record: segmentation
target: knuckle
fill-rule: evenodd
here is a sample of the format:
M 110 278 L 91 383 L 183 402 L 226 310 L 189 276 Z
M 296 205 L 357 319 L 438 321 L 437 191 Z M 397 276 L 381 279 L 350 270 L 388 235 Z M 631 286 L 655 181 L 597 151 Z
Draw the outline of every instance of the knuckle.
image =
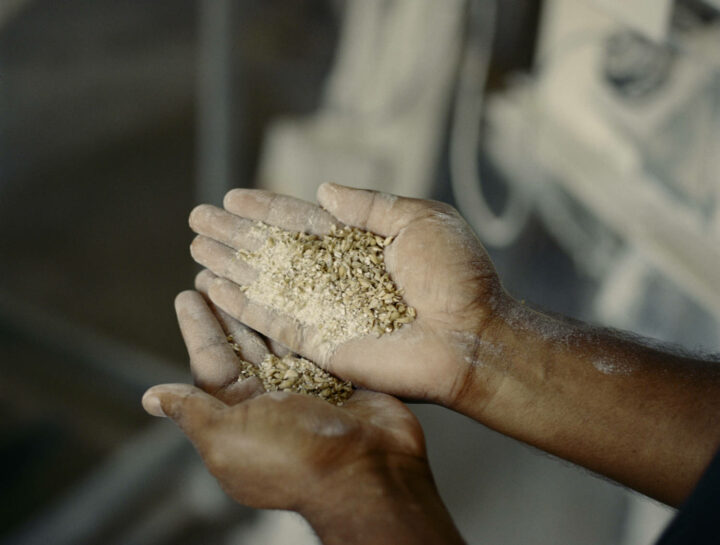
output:
M 193 351 L 195 356 L 205 355 L 205 353 L 210 352 L 210 358 L 213 352 L 218 352 L 217 356 L 221 357 L 224 353 L 223 349 L 227 343 L 227 339 L 218 335 L 214 335 L 209 337 L 206 341 L 201 344 L 198 344 Z

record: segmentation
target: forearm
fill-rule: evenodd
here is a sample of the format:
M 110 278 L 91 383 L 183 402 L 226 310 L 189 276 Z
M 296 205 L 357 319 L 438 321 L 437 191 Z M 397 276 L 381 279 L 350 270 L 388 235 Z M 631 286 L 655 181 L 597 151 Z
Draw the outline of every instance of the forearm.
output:
M 438 493 L 429 470 L 420 466 L 410 471 L 387 468 L 359 472 L 354 468 L 349 468 L 341 475 L 334 476 L 336 483 L 333 488 L 318 498 L 319 504 L 305 506 L 300 512 L 309 522 L 325 545 L 341 544 L 346 545 L 399 545 L 403 544 L 436 545 L 459 545 L 464 543 Z
M 687 496 L 720 443 L 720 365 L 662 351 L 614 333 L 588 326 L 571 324 L 531 310 L 508 298 L 499 306 L 496 318 L 478 342 L 477 360 L 465 389 L 454 408 L 497 430 L 565 459 L 572 461 L 667 503 L 678 504 Z M 494 393 L 489 399 L 479 394 L 488 390 L 488 383 Z

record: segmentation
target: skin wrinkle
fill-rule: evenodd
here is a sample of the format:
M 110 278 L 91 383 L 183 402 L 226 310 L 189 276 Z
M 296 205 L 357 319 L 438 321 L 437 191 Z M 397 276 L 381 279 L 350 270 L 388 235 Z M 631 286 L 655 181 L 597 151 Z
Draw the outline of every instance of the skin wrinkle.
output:
M 192 400 L 197 394 L 192 390 L 190 386 L 183 384 L 168 384 L 161 387 L 165 392 L 171 392 L 180 398 L 171 402 L 169 407 L 166 407 L 162 401 L 160 407 L 163 413 L 171 416 L 175 415 L 181 411 L 182 406 L 186 406 L 192 404 Z M 194 413 L 197 418 L 207 419 L 211 416 L 203 407 L 203 410 L 197 411 L 187 411 Z M 218 409 L 216 406 L 211 410 L 214 412 Z M 182 425 L 183 418 L 180 419 Z M 165 409 L 169 408 L 170 410 Z
M 369 202 L 364 216 L 359 216 L 355 216 L 355 220 L 348 223 L 367 225 L 371 217 L 375 213 L 381 213 L 384 215 L 389 215 L 393 209 L 398 199 L 398 196 L 383 192 L 372 192 L 372 198 Z M 339 197 L 343 190 L 336 187 L 334 184 L 326 183 L 321 185 L 318 192 L 318 199 L 323 207 L 331 212 L 338 212 L 338 208 L 342 208 L 343 200 Z M 378 232 L 378 234 L 385 236 L 391 235 L 398 230 L 392 228 L 387 232 Z M 378 204 L 383 201 L 386 206 L 386 210 Z M 347 216 L 347 213 L 337 215 Z M 358 190 L 364 193 L 367 193 L 363 190 Z
M 476 366 L 483 367 L 488 364 L 485 358 L 481 358 L 476 355 L 482 350 L 484 356 L 491 356 L 495 358 L 500 358 L 504 356 L 506 352 L 504 345 L 483 340 L 481 336 L 465 331 L 453 331 L 451 336 L 455 345 L 461 347 L 461 353 L 465 353 L 464 360 L 470 364 Z
M 391 277 L 394 279 L 398 277 L 404 277 L 408 275 L 408 267 L 412 267 L 408 260 L 400 261 L 398 255 L 398 248 L 402 247 L 405 253 L 413 253 L 417 252 L 417 247 L 413 247 L 409 243 L 405 243 L 405 238 L 406 228 L 402 227 L 394 237 L 393 241 L 389 246 L 384 249 L 385 255 L 385 262 L 388 272 L 392 271 Z M 414 303 L 408 300 L 408 303 L 412 305 Z M 410 270 L 411 273 L 418 272 Z M 412 252 L 407 251 L 412 248 Z
M 252 393 L 248 395 L 238 396 L 242 400 L 246 399 L 246 398 L 265 393 L 262 383 L 257 377 L 250 377 L 242 380 L 238 377 L 233 377 L 228 383 L 221 386 L 218 390 L 217 395 L 221 394 L 226 395 L 237 395 L 239 391 L 244 392 L 248 390 Z M 236 404 L 236 400 L 231 400 L 232 404 Z M 224 398 L 223 401 L 228 402 Z
M 374 213 L 381 213 L 384 215 L 389 215 L 391 214 L 397 200 L 396 196 L 381 192 L 373 193 L 373 198 L 370 204 L 368 214 L 365 220 L 364 224 L 367 225 L 371 215 Z M 393 228 L 391 228 L 389 233 L 382 233 L 384 237 L 397 231 Z M 384 211 L 378 203 L 384 201 L 386 208 Z
M 272 193 L 266 201 L 266 211 L 263 217 L 259 219 L 264 223 L 274 224 L 273 220 L 274 218 L 273 214 L 277 212 L 276 208 L 273 207 L 273 203 L 279 198 L 279 195 Z
M 216 394 L 220 392 L 224 392 L 229 388 L 234 385 L 238 383 L 238 379 L 235 375 L 223 383 L 216 387 L 214 392 L 210 391 L 209 393 L 211 393 Z
M 415 223 L 420 224 L 425 222 L 438 223 L 441 228 L 449 227 L 455 231 L 455 236 L 445 241 L 448 247 L 457 240 L 461 241 L 461 247 L 456 250 L 460 260 L 458 264 L 465 264 L 464 258 L 459 257 L 466 253 L 475 254 L 481 246 L 474 234 L 466 228 L 464 220 L 455 214 L 436 210 L 429 210 L 426 215 L 420 215 L 399 230 L 395 238 L 396 241 L 402 237 L 403 233 L 416 227 Z M 496 278 L 496 273 L 494 267 L 489 259 L 471 260 L 471 265 L 476 271 L 473 280 L 480 280 L 492 278 Z M 420 241 L 416 241 L 414 249 L 415 253 L 421 253 L 423 248 Z M 432 278 L 428 278 L 425 283 L 429 285 L 436 285 Z M 395 266 L 394 260 L 391 265 Z M 429 270 L 426 274 L 430 274 Z
M 401 232 L 396 236 L 394 241 L 388 246 L 384 248 L 384 256 L 386 267 L 389 271 L 391 270 L 396 272 L 392 275 L 395 276 L 399 267 L 396 261 L 397 255 L 397 244 L 395 244 L 396 240 L 402 235 L 402 229 Z
M 369 203 L 362 220 L 358 223 L 362 225 L 368 225 L 370 218 L 373 214 L 376 209 L 376 202 L 378 199 L 378 193 L 374 193 L 372 199 Z
M 208 341 L 196 347 L 193 352 L 193 356 L 199 356 L 206 352 L 219 347 L 223 348 L 227 344 L 227 340 L 225 337 L 215 336 Z

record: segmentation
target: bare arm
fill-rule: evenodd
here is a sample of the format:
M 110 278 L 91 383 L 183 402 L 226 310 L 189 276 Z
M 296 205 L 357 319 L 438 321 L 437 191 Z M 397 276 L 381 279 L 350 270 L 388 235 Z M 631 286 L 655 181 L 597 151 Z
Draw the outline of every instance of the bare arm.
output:
M 475 362 L 462 394 L 453 401 L 454 408 L 506 434 L 590 469 L 671 505 L 678 505 L 687 497 L 720 444 L 720 362 L 698 359 L 653 346 L 648 342 L 621 333 L 581 324 L 573 324 L 529 309 L 508 297 L 496 310 L 495 318 L 477 346 Z M 493 397 L 484 396 L 488 379 L 495 383 Z
M 525 308 L 505 292 L 483 247 L 456 211 L 444 204 L 325 184 L 317 194 L 322 207 L 264 191 L 234 190 L 225 198 L 226 211 L 202 206 L 191 214 L 191 226 L 199 234 L 191 249 L 196 260 L 223 278 L 214 281 L 208 292 L 213 301 L 238 319 L 338 374 L 366 387 L 404 397 L 434 401 L 472 417 L 493 428 L 671 504 L 677 504 L 689 493 L 720 442 L 720 366 L 715 362 L 691 358 L 650 347 L 617 334 L 582 325 L 573 325 Z M 234 250 L 248 247 L 242 233 L 256 219 L 288 229 L 321 234 L 337 221 L 395 238 L 385 250 L 385 263 L 395 281 L 405 290 L 406 301 L 417 309 L 417 321 L 379 340 L 368 336 L 347 341 L 331 353 L 318 353 L 309 327 L 248 300 L 239 286 L 251 282 L 254 275 L 237 258 Z

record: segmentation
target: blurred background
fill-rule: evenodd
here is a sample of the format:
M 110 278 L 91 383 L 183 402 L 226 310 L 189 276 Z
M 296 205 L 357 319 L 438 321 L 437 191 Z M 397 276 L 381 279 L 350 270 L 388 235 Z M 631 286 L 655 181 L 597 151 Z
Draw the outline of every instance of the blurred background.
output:
M 716 0 L 221 0 L 1 0 L 0 5 L 0 513 L 0 544 L 314 544 L 305 522 L 291 514 L 250 510 L 230 503 L 173 425 L 148 417 L 140 408 L 141 393 L 153 383 L 188 380 L 187 360 L 171 306 L 175 293 L 191 286 L 196 269 L 188 256 L 187 212 L 198 202 L 218 203 L 229 187 L 263 187 L 312 200 L 318 184 L 329 181 L 451 202 L 459 207 L 488 249 L 509 292 L 538 308 L 633 331 L 704 352 L 720 351 L 720 3 Z M 440 407 L 415 406 L 424 427 L 439 488 L 466 540 L 472 544 L 650 544 L 672 512 L 667 508 L 497 434 Z

